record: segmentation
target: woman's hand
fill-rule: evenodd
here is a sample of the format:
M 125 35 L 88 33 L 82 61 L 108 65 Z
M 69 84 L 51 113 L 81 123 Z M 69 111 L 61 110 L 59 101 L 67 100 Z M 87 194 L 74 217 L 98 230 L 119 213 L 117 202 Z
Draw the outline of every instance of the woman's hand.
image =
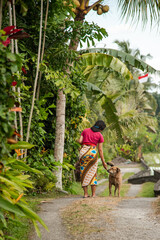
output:
M 103 167 L 107 170 L 107 165 L 104 161 L 103 163 Z

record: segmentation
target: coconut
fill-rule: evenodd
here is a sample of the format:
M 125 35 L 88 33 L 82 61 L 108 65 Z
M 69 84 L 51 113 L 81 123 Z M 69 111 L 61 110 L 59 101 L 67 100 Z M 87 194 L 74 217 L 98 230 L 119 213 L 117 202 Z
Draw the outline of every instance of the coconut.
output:
M 98 7 L 97 14 L 99 15 L 103 14 L 102 8 L 100 7 Z
M 102 10 L 104 13 L 109 11 L 109 6 L 107 5 L 103 6 L 102 5 Z

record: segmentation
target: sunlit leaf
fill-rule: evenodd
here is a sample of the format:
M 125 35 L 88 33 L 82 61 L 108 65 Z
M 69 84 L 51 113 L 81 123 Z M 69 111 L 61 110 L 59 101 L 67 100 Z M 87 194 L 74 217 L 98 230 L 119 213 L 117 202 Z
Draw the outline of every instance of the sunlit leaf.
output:
M 10 145 L 10 148 L 13 149 L 30 149 L 34 147 L 35 145 L 29 143 L 24 141 L 19 141 L 18 143 Z

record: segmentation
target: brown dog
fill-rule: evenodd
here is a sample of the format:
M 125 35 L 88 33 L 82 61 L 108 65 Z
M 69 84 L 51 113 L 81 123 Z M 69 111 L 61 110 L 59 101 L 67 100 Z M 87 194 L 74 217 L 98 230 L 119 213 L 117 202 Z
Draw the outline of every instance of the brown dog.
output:
M 109 196 L 113 195 L 111 193 L 112 184 L 113 185 L 115 186 L 114 195 L 115 196 L 116 196 L 116 192 L 118 188 L 118 197 L 120 197 L 120 191 L 122 183 L 122 177 L 120 168 L 119 168 L 115 166 L 114 165 L 114 164 L 110 162 L 106 163 L 112 167 L 108 170 L 107 171 L 109 174 Z

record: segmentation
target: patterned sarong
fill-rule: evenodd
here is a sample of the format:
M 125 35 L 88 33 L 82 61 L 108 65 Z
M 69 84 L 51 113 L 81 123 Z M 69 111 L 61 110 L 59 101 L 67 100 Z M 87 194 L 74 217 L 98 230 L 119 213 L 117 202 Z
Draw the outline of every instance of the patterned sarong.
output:
M 82 187 L 90 185 L 97 185 L 97 174 L 98 158 L 98 154 L 97 150 L 95 146 L 91 146 L 83 145 L 81 149 L 79 154 L 80 164 L 80 174 Z

